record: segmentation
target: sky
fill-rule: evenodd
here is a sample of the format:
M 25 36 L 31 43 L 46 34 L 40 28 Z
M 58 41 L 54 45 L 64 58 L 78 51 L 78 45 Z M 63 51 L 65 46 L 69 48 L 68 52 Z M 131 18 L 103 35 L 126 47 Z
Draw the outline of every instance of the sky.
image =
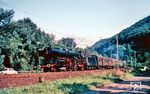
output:
M 13 9 L 15 12 L 14 16 L 14 20 L 22 19 L 26 17 L 29 17 L 39 27 L 47 33 L 51 34 L 52 33 L 56 36 L 56 40 L 58 40 L 63 37 L 70 37 L 74 38 L 78 45 L 76 46 L 83 47 L 90 46 L 101 39 L 110 37 L 118 33 L 122 30 L 128 27 L 141 19 L 150 15 L 150 0 L 0 0 L 0 7 L 6 9 Z

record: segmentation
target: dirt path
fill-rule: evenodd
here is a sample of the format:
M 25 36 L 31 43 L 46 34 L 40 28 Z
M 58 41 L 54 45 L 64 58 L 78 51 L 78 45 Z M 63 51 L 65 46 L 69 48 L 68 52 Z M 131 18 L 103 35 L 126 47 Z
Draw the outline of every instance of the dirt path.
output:
M 98 88 L 92 89 L 90 91 L 83 93 L 85 94 L 149 94 L 150 92 L 148 93 L 148 90 L 150 90 L 150 75 L 149 77 L 147 76 L 139 76 L 131 78 L 129 80 L 125 80 L 119 83 L 115 83 L 108 85 L 107 85 L 102 88 Z

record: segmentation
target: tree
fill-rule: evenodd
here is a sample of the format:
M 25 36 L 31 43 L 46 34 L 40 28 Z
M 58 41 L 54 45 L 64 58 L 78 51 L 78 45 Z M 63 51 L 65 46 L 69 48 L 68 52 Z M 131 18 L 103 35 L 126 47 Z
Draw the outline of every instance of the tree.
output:
M 55 36 L 51 34 L 47 34 L 39 28 L 36 25 L 30 18 L 26 18 L 16 21 L 11 21 L 12 18 L 14 13 L 12 10 L 6 10 L 0 9 L 0 65 L 2 61 L 5 67 L 12 67 L 16 69 L 17 70 L 30 70 L 31 66 L 38 66 L 39 62 L 38 57 L 38 49 L 44 49 L 44 48 L 49 46 L 50 45 L 54 45 L 54 42 Z
M 63 44 L 66 48 L 71 49 L 75 49 L 76 45 L 76 43 L 74 39 L 72 38 L 63 38 L 58 41 L 59 44 Z
M 144 65 L 150 69 L 150 53 L 149 52 L 145 52 L 144 55 L 146 59 L 144 63 L 146 64 Z
M 0 9 L 0 45 L 1 43 L 0 47 L 1 53 L 0 51 L 1 56 L 0 54 L 1 60 L 2 62 L 3 60 L 4 65 L 8 67 L 11 67 L 9 56 L 11 53 L 10 49 L 11 50 L 10 46 L 13 46 L 14 48 L 14 45 L 9 45 L 10 43 L 16 41 L 15 39 L 10 36 L 10 32 L 12 27 L 11 28 L 10 22 L 14 14 L 14 11 L 12 10 L 5 10 L 1 8 Z M 2 58 L 3 56 L 1 55 L 5 55 L 5 56 L 2 61 Z
M 1 8 L 0 9 L 0 26 L 2 27 L 4 25 L 8 25 L 11 21 L 12 17 L 13 19 L 14 11 L 12 10 L 5 10 Z

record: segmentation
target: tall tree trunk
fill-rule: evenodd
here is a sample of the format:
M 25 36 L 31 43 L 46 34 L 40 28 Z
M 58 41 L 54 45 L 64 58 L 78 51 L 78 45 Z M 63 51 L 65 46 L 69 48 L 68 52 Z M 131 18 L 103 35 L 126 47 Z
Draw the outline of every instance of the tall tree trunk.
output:
M 10 57 L 6 54 L 4 58 L 4 59 L 3 63 L 5 67 L 10 68 L 12 67 L 10 63 Z

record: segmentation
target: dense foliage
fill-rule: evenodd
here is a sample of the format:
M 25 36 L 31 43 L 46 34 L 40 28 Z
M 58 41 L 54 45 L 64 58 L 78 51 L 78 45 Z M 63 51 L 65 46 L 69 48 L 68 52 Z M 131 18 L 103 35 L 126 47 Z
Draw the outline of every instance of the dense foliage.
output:
M 124 60 L 126 60 L 128 65 L 133 67 L 142 66 L 140 65 L 145 65 L 149 67 L 150 63 L 149 64 L 150 56 L 150 43 L 149 45 L 150 37 L 150 16 L 147 17 L 139 21 L 126 29 L 125 29 L 116 35 L 110 38 L 101 40 L 95 43 L 91 48 L 101 54 L 105 56 L 110 57 L 116 58 L 117 51 L 116 50 L 116 36 L 118 36 L 119 46 L 118 48 L 119 52 L 119 59 Z
M 35 23 L 32 22 L 30 18 L 25 18 L 17 21 L 13 21 L 12 19 L 14 14 L 14 11 L 12 10 L 5 10 L 1 8 L 0 9 L 0 66 L 3 67 L 12 67 L 16 69 L 17 70 L 31 70 L 35 68 L 39 65 L 40 62 L 38 56 L 38 51 L 43 49 L 51 45 L 53 47 L 64 47 L 66 48 L 71 47 L 75 47 L 75 43 L 73 39 L 69 38 L 64 38 L 62 39 L 58 42 L 55 41 L 55 36 L 52 34 L 47 34 L 39 28 L 37 27 Z M 69 43 L 65 43 L 68 39 L 69 41 Z M 60 43 L 61 42 L 63 43 Z M 69 44 L 70 43 L 72 44 Z

